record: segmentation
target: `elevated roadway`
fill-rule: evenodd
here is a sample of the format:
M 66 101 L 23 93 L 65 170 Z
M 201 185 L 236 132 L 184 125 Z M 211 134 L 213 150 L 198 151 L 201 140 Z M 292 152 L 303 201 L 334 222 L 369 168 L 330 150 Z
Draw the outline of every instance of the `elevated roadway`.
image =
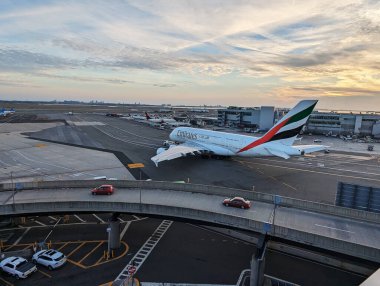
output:
M 36 182 L 0 185 L 0 214 L 5 216 L 12 215 L 28 215 L 38 213 L 103 212 L 115 212 L 154 215 L 207 222 L 235 228 L 263 233 L 273 236 L 345 254 L 380 263 L 380 214 L 344 208 L 250 191 L 211 186 L 148 181 L 112 181 L 113 185 L 118 188 L 113 196 L 92 196 L 89 191 L 93 187 L 110 181 L 57 181 L 55 182 Z M 252 209 L 246 210 L 224 207 L 221 203 L 226 196 L 243 196 L 253 201 Z

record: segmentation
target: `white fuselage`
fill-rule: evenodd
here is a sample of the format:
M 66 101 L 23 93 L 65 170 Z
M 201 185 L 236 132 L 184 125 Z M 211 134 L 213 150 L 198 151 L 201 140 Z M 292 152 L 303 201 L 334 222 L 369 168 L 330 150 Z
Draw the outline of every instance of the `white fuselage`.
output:
M 208 148 L 212 152 L 217 155 L 226 156 L 242 156 L 246 157 L 259 156 L 274 156 L 265 148 L 267 147 L 285 152 L 290 155 L 300 155 L 301 151 L 291 146 L 285 145 L 279 142 L 268 142 L 249 149 L 245 151 L 239 152 L 241 149 L 255 141 L 260 139 L 260 137 L 255 137 L 237 134 L 195 128 L 183 127 L 178 127 L 173 130 L 170 135 L 170 140 L 182 143 L 188 142 L 197 143 Z

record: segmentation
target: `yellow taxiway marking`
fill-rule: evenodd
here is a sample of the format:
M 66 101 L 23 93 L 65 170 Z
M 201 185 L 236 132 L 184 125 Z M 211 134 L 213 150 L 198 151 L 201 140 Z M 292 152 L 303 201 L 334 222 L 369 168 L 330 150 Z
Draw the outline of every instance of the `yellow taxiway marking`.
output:
M 104 243 L 102 242 L 101 242 L 95 247 L 81 259 L 78 263 L 82 263 L 83 259 L 84 260 L 90 255 L 98 248 Z
M 318 157 L 316 155 L 308 154 L 304 154 L 303 157 L 308 157 L 313 158 Z
M 39 144 L 35 144 L 35 147 L 42 148 L 40 147 L 45 147 L 48 145 L 41 143 L 37 143 Z
M 281 183 L 287 187 L 292 189 L 293 190 L 297 191 L 298 190 L 294 187 L 284 182 L 283 182 L 272 176 L 267 176 L 270 178 L 280 183 Z M 255 169 L 259 172 L 264 175 L 264 172 L 260 171 L 256 166 L 256 168 L 252 166 L 249 166 L 249 163 L 240 161 L 238 161 L 246 167 L 251 169 Z
M 40 270 L 37 271 L 44 275 L 48 277 L 48 278 L 52 278 L 52 276 L 45 272 Z
M 77 246 L 74 250 L 70 252 L 71 253 L 66 256 L 69 257 L 73 254 L 83 246 L 87 243 L 86 242 L 82 242 L 79 246 Z
M 13 286 L 15 285 L 11 283 L 4 279 L 0 277 L 0 281 L 2 281 L 8 286 Z

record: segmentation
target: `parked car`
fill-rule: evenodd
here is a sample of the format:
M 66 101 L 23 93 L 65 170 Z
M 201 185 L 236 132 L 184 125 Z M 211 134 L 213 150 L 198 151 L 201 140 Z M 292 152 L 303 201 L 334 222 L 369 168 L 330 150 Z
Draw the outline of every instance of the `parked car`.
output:
M 236 197 L 232 198 L 227 198 L 223 201 L 223 205 L 228 206 L 236 207 L 238 208 L 247 209 L 251 207 L 251 202 L 248 200 L 243 199 L 245 198 L 239 197 Z
M 37 268 L 35 264 L 29 262 L 25 259 L 21 257 L 17 257 L 14 256 L 6 258 L 0 262 L 0 269 L 5 272 L 13 276 L 17 279 L 24 278 L 26 278 L 33 273 L 37 271 Z
M 91 190 L 92 195 L 112 195 L 114 191 L 114 189 L 113 185 L 102 185 L 98 187 Z
M 312 141 L 315 143 L 321 143 L 323 141 L 320 139 L 316 139 Z
M 36 264 L 40 264 L 47 267 L 50 270 L 52 270 L 60 267 L 65 264 L 67 259 L 65 255 L 62 253 L 53 249 L 49 249 L 51 250 L 42 250 L 35 253 L 32 258 L 32 262 Z

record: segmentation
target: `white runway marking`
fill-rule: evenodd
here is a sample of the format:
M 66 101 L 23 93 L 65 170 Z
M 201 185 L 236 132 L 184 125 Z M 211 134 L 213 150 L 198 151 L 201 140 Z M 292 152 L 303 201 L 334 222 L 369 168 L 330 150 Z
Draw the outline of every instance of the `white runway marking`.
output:
M 354 232 L 342 229 L 340 229 L 332 227 L 322 225 L 316 224 L 314 225 L 316 226 L 325 228 L 341 231 L 351 233 L 356 233 Z

